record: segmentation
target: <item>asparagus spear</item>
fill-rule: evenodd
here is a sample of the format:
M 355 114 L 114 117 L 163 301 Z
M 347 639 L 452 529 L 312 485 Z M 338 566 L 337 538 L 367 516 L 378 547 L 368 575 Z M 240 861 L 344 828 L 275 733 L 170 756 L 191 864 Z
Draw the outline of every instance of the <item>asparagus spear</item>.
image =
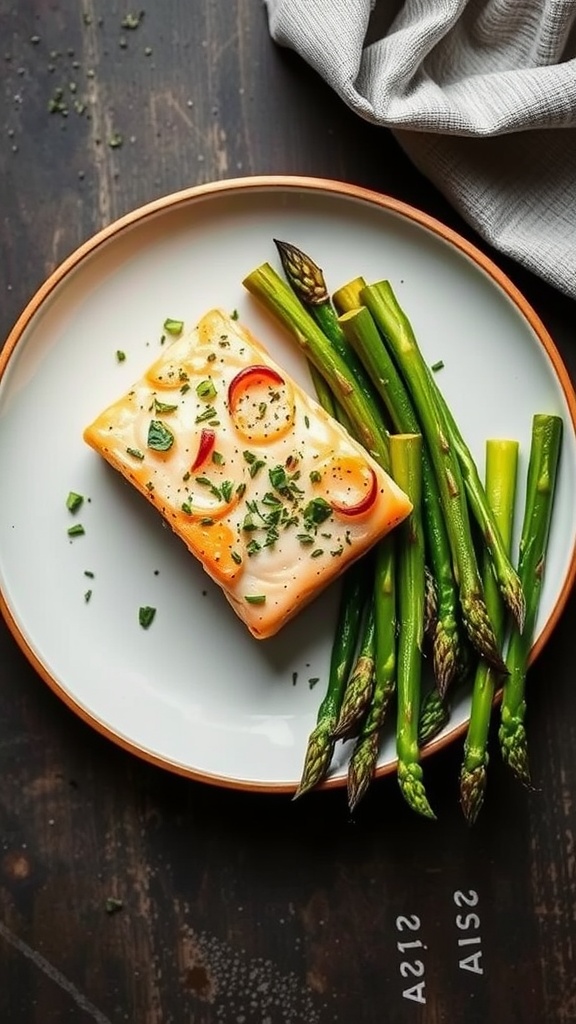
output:
M 392 435 L 390 446 L 392 469 L 394 477 L 413 503 L 412 512 L 400 527 L 402 536 L 397 555 L 398 616 L 401 625 L 398 640 L 397 692 L 398 698 L 396 739 L 398 763 L 398 778 L 401 790 L 410 807 L 425 817 L 434 818 L 424 787 L 418 744 L 418 735 L 424 614 L 424 544 L 421 517 L 421 469 L 422 439 L 420 435 Z
M 489 731 L 495 688 L 500 677 L 482 660 L 478 666 L 474 680 L 470 718 L 464 746 L 464 757 L 460 773 L 460 793 L 462 809 L 469 824 L 473 824 L 483 804 L 489 756 L 487 748 Z M 486 443 L 486 495 L 492 509 L 505 551 L 510 552 L 515 502 L 518 455 L 518 445 L 517 441 L 489 439 Z M 505 608 L 492 570 L 490 558 L 486 552 L 484 568 L 484 582 L 486 603 L 500 643 L 503 639 L 505 624 Z
M 354 809 L 370 785 L 376 768 L 382 731 L 388 708 L 395 691 L 396 669 L 396 599 L 394 549 L 392 545 L 385 548 L 381 544 L 376 550 L 374 582 L 375 648 L 375 679 L 373 695 L 366 717 L 363 722 L 350 761 L 348 771 L 348 800 L 350 811 Z
M 279 276 L 269 264 L 265 263 L 250 273 L 243 282 L 248 291 L 258 299 L 293 336 L 306 355 L 327 382 L 337 402 L 348 415 L 358 438 L 367 450 L 385 470 L 389 470 L 388 436 L 379 412 L 359 389 L 347 364 L 333 349 L 320 328 L 298 300 L 291 289 Z
M 424 503 L 426 546 L 436 584 L 438 601 L 436 621 L 432 641 L 432 652 L 434 673 L 440 693 L 444 695 L 457 674 L 461 649 L 458 626 L 458 595 L 452 568 L 451 553 L 437 481 L 426 444 L 422 452 L 422 480 Z M 395 364 L 382 339 L 369 310 L 363 307 L 345 311 L 339 321 L 346 337 L 366 368 L 387 408 L 395 430 L 402 433 L 421 433 L 421 427 L 413 404 Z M 340 291 L 339 306 L 346 300 Z
M 503 661 L 485 605 L 482 585 L 478 568 L 460 465 L 455 453 L 448 426 L 430 382 L 430 374 L 416 341 L 410 324 L 398 306 L 390 303 L 386 290 L 381 286 L 367 286 L 362 292 L 362 298 L 372 313 L 378 326 L 390 344 L 416 407 L 437 479 L 451 549 L 454 572 L 458 583 L 462 621 L 472 644 L 485 659 L 497 669 L 503 670 Z
M 367 401 L 378 407 L 379 399 L 373 385 L 352 348 L 348 345 L 331 302 L 322 270 L 309 256 L 292 244 L 274 239 L 288 283 L 301 302 L 321 329 L 333 348 L 347 365 L 358 387 L 363 393 Z
M 373 601 L 370 601 L 358 654 L 346 687 L 338 721 L 333 733 L 333 738 L 347 738 L 353 735 L 370 703 L 374 687 L 375 673 L 375 622 Z
M 563 425 L 560 416 L 536 414 L 533 419 L 526 488 L 525 508 L 519 550 L 518 571 L 526 596 L 526 616 L 523 632 L 516 628 L 512 632 L 506 659 L 509 674 L 504 683 L 499 738 L 502 755 L 517 777 L 526 785 L 530 784 L 525 725 L 525 690 L 526 676 L 542 588 L 554 496 L 561 446 Z
M 334 732 L 338 719 L 345 689 L 355 655 L 358 631 L 366 601 L 370 593 L 371 581 L 367 590 L 365 561 L 361 559 L 349 568 L 343 578 L 341 595 L 334 643 L 332 649 L 327 690 L 318 710 L 316 724 L 309 737 L 300 784 L 295 794 L 295 798 L 305 793 L 322 781 L 329 768 L 335 744 Z
M 525 599 L 521 584 L 503 544 L 473 458 L 463 438 L 455 420 L 431 372 L 422 358 L 422 365 L 427 371 L 429 393 L 436 401 L 444 427 L 456 454 L 471 511 L 479 526 L 504 600 L 522 631 L 525 611 Z M 412 342 L 416 344 L 410 325 L 398 302 L 389 282 L 385 281 L 372 287 L 389 310 L 389 323 L 396 322 L 400 330 L 406 335 L 411 335 Z

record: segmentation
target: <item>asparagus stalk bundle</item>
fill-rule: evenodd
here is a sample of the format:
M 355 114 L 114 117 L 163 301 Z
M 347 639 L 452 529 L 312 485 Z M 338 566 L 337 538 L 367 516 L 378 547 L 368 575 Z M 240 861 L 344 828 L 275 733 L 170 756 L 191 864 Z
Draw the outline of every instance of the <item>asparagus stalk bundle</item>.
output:
M 418 741 L 418 730 L 424 626 L 424 544 L 421 513 L 422 490 L 421 473 L 422 439 L 420 434 L 396 434 L 391 439 L 391 464 L 394 477 L 413 503 L 412 512 L 399 528 L 401 534 L 397 557 L 398 617 L 401 624 L 398 641 L 397 691 L 398 695 L 396 740 L 398 763 L 398 779 L 402 793 L 411 808 L 425 817 L 434 818 L 423 784 Z
M 366 792 L 375 773 L 388 709 L 396 698 L 397 775 L 402 792 L 410 806 L 425 817 L 434 817 L 423 784 L 420 751 L 446 724 L 451 714 L 446 691 L 470 678 L 473 687 L 472 714 L 461 774 L 461 803 L 469 821 L 475 820 L 483 799 L 486 776 L 488 729 L 496 686 L 505 679 L 500 731 L 502 754 L 522 781 L 528 782 L 525 728 L 525 677 L 538 607 L 561 435 L 558 417 L 535 416 L 518 573 L 510 561 L 509 539 L 515 479 L 515 443 L 492 441 L 488 447 L 486 488 L 454 418 L 420 350 L 409 321 L 386 280 L 369 286 L 361 276 L 349 282 L 330 299 L 322 271 L 305 253 L 290 244 L 276 241 L 288 285 L 268 263 L 248 274 L 243 284 L 291 335 L 307 357 L 318 398 L 410 496 L 414 509 L 407 521 L 377 546 L 369 572 L 365 571 L 367 559 L 349 569 L 344 582 L 326 692 L 309 740 L 297 797 L 320 783 L 328 772 L 338 738 L 355 738 L 348 769 L 348 800 L 351 810 Z M 424 639 L 431 644 L 435 686 L 421 693 Z M 513 618 L 512 637 L 504 660 L 504 622 L 508 610 Z
M 474 678 L 470 718 L 464 748 L 464 757 L 460 774 L 460 792 L 462 809 L 467 820 L 471 825 L 475 821 L 483 803 L 486 785 L 488 758 L 488 735 L 495 690 L 502 678 L 486 662 L 480 661 Z M 511 440 L 493 440 L 486 442 L 486 493 L 495 517 L 505 550 L 509 552 L 511 545 L 515 503 L 518 456 L 518 443 Z M 499 642 L 503 640 L 505 625 L 505 608 L 492 569 L 488 555 L 485 555 L 484 582 L 486 602 Z
M 525 589 L 527 602 L 524 629 L 515 628 L 512 633 L 506 659 L 508 674 L 504 684 L 499 735 L 502 756 L 517 777 L 526 785 L 530 784 L 525 723 L 525 686 L 530 650 L 532 645 L 544 576 L 547 549 L 560 453 L 563 427 L 562 421 L 558 416 L 538 414 L 533 417 L 531 443 L 528 468 L 524 517 L 521 535 L 518 565 L 519 576 Z

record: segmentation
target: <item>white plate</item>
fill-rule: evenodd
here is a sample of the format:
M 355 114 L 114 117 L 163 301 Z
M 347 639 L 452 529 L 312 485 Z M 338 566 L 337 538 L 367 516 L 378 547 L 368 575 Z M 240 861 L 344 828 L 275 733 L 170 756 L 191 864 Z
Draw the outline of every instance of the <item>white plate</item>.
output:
M 273 356 L 308 387 L 309 379 L 301 357 L 243 290 L 242 277 L 264 260 L 278 264 L 272 237 L 292 241 L 322 265 L 332 290 L 359 274 L 373 280 L 388 276 L 413 324 L 427 359 L 446 364 L 438 379 L 480 464 L 487 435 L 518 437 L 522 446 L 521 474 L 525 472 L 532 414 L 543 410 L 563 415 L 566 428 L 552 535 L 537 631 L 541 647 L 564 605 L 575 571 L 576 503 L 575 399 L 567 374 L 545 329 L 505 277 L 479 252 L 435 221 L 387 198 L 339 183 L 293 178 L 251 178 L 195 188 L 160 200 L 119 221 L 87 243 L 55 272 L 26 309 L 7 342 L 0 365 L 0 586 L 4 615 L 18 642 L 43 678 L 84 719 L 129 750 L 169 769 L 218 784 L 263 790 L 292 790 L 298 783 L 306 741 L 325 685 L 338 592 L 332 587 L 274 640 L 253 641 L 212 583 L 147 504 L 82 443 L 82 430 L 98 411 L 125 390 L 155 356 L 166 316 L 192 323 L 213 304 L 235 310 L 269 347 Z M 66 532 L 72 521 L 64 502 L 70 489 L 91 497 L 79 515 L 87 533 L 71 541 Z M 441 743 L 462 729 L 468 707 L 462 700 Z M 140 605 L 157 607 L 156 620 L 146 632 L 137 623 Z M 339 748 L 330 781 L 344 781 L 346 749 Z M 394 765 L 392 737 L 381 752 L 381 771 Z M 125 362 L 115 360 L 118 348 L 127 353 Z

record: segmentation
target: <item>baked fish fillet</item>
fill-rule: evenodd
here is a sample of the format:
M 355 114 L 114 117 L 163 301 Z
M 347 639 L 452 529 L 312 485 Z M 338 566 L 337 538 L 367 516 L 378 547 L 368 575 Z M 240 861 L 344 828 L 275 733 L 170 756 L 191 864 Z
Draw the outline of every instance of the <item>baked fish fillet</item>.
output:
M 85 429 L 84 440 L 118 471 L 155 507 L 219 586 L 255 638 L 271 637 L 339 574 L 408 515 L 412 507 L 406 496 L 358 443 L 281 369 L 247 330 L 220 309 L 209 311 L 193 330 L 172 341 L 132 388 L 104 411 Z

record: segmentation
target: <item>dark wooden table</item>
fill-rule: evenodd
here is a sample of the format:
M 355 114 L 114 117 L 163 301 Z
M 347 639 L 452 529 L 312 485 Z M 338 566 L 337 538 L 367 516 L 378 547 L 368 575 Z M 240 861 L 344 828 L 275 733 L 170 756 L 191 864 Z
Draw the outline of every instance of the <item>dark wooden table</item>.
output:
M 403 805 L 394 779 L 380 780 L 351 819 L 341 791 L 323 792 L 294 804 L 285 796 L 247 795 L 182 779 L 136 759 L 81 723 L 36 676 L 4 625 L 0 627 L 0 1014 L 3 1024 L 217 1024 L 375 1024 L 380 1021 L 473 1024 L 565 1024 L 576 1019 L 576 697 L 573 658 L 574 597 L 531 675 L 529 723 L 535 790 L 522 792 L 493 759 L 488 804 L 473 831 L 462 823 L 455 783 L 461 750 L 450 748 L 428 764 L 430 790 L 441 820 L 435 827 L 416 819 Z M 238 175 L 289 173 L 338 178 L 385 192 L 426 210 L 486 248 L 433 188 L 411 167 L 390 134 L 357 120 L 295 55 L 275 48 L 269 39 L 264 8 L 251 0 L 166 0 L 150 6 L 134 28 L 128 4 L 87 0 L 0 0 L 1 137 L 0 160 L 0 335 L 3 339 L 36 289 L 59 262 L 102 226 L 145 202 L 190 185 Z M 529 299 L 551 332 L 576 379 L 575 304 L 501 257 L 492 255 Z M 122 909 L 110 914 L 109 898 L 121 901 Z

